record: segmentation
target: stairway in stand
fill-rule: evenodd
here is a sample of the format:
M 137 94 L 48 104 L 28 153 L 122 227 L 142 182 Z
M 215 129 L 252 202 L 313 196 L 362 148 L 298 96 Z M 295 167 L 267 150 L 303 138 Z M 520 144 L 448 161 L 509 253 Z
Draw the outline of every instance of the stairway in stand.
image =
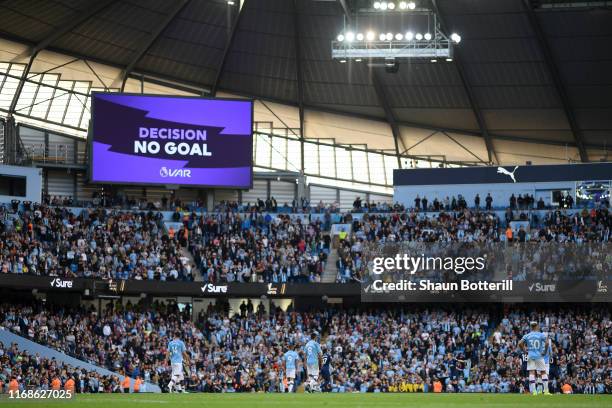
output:
M 337 249 L 332 248 L 327 260 L 325 269 L 322 274 L 321 281 L 323 283 L 335 283 L 337 276 L 337 268 L 336 263 L 338 259 L 338 253 Z
M 192 273 L 194 277 L 194 281 L 199 282 L 203 282 L 203 276 L 202 272 L 199 267 L 196 263 L 193 256 L 190 251 L 186 248 L 180 247 L 180 254 L 182 262 L 186 262 L 194 266 L 192 269 Z

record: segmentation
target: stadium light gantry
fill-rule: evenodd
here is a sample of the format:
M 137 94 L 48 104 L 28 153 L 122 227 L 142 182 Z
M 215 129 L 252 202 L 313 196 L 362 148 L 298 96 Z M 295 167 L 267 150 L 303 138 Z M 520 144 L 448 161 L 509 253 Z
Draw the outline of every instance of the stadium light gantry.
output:
M 396 61 L 414 59 L 439 60 L 451 62 L 453 58 L 453 47 L 461 41 L 460 35 L 455 33 L 449 38 L 436 27 L 434 31 L 423 33 L 410 30 L 397 32 L 387 32 L 370 30 L 365 33 L 352 31 L 341 32 L 332 43 L 332 59 L 346 61 L 366 58 L 375 61 L 390 58 Z
M 414 10 L 416 9 L 416 3 L 413 1 L 401 1 L 397 3 L 393 1 L 376 1 L 372 4 L 372 8 L 375 10 L 387 11 L 388 10 L 392 11 L 397 10 L 399 11 Z

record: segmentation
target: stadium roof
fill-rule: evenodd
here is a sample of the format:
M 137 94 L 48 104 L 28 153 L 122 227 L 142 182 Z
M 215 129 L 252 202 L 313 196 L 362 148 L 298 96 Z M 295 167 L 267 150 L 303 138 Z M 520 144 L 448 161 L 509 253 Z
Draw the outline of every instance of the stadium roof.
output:
M 428 6 L 437 8 L 444 30 L 460 33 L 463 39 L 452 63 L 415 62 L 402 65 L 397 74 L 375 73 L 364 63 L 341 64 L 330 59 L 330 43 L 343 29 L 345 12 L 359 6 L 352 0 L 246 0 L 240 10 L 221 0 L 4 0 L 0 5 L 0 37 L 42 48 L 122 68 L 131 75 L 144 75 L 200 89 L 206 94 L 219 90 L 331 113 L 342 113 L 409 126 L 414 126 L 517 141 L 525 140 L 577 148 L 582 158 L 609 145 L 612 137 L 612 9 L 603 1 L 595 6 L 544 8 L 526 0 L 427 0 Z

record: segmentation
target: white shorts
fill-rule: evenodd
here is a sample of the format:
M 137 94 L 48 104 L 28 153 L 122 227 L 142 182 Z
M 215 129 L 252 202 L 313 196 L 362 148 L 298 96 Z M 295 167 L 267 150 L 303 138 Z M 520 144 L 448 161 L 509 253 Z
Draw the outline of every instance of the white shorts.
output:
M 530 371 L 545 372 L 547 369 L 546 365 L 543 358 L 534 359 L 530 358 L 529 357 L 527 364 L 527 370 Z
M 295 379 L 296 375 L 296 369 L 294 368 L 288 368 L 286 373 L 286 377 L 289 379 Z
M 176 380 L 180 381 L 184 380 L 183 365 L 182 363 L 173 363 L 171 364 L 172 372 L 172 380 Z
M 314 377 L 312 378 L 318 379 L 319 375 L 319 366 L 317 365 L 307 365 L 307 373 L 308 375 Z

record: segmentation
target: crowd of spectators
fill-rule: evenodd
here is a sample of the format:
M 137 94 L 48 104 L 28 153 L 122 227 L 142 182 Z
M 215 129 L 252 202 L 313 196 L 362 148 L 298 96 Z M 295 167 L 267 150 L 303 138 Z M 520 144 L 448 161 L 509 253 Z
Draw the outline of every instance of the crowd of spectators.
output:
M 365 250 L 370 244 L 382 245 L 390 243 L 407 242 L 421 242 L 425 243 L 444 242 L 483 242 L 498 241 L 503 232 L 499 218 L 494 212 L 465 210 L 455 212 L 440 212 L 433 216 L 425 216 L 416 212 L 386 215 L 374 214 L 364 214 L 362 218 L 352 220 L 351 234 L 339 242 L 338 274 L 337 281 L 344 282 L 353 280 L 360 281 L 364 278 L 369 260 L 368 255 Z
M 26 273 L 51 276 L 174 281 L 192 281 L 197 273 L 201 273 L 205 282 L 319 282 L 330 254 L 332 237 L 327 235 L 332 223 L 351 223 L 350 233 L 337 246 L 339 258 L 336 262 L 338 282 L 362 281 L 368 260 L 362 249 L 367 245 L 403 242 L 465 242 L 487 243 L 506 242 L 609 243 L 612 215 L 605 206 L 588 209 L 561 209 L 532 213 L 533 196 L 514 198 L 501 219 L 501 212 L 492 210 L 492 197 L 486 195 L 483 208 L 478 194 L 470 208 L 462 195 L 430 203 L 425 196 L 415 198 L 415 208 L 407 209 L 400 205 L 379 205 L 364 203 L 358 196 L 353 204 L 353 212 L 336 213 L 322 205 L 313 207 L 307 200 L 295 200 L 287 213 L 279 212 L 279 205 L 273 197 L 252 204 L 220 203 L 214 212 L 190 212 L 178 207 L 174 209 L 174 221 L 183 226 L 176 231 L 166 229 L 161 212 L 148 209 L 123 210 L 100 207 L 82 208 L 48 205 L 37 205 L 29 202 L 13 203 L 12 207 L 0 206 L 0 273 Z M 598 251 L 598 267 L 605 275 L 612 267 L 612 259 L 604 248 Z M 516 279 L 525 279 L 532 275 L 526 262 L 521 270 L 507 271 Z M 559 276 L 549 263 L 546 270 L 537 273 Z M 298 214 L 293 211 L 307 211 L 318 207 L 323 213 Z M 173 199 L 162 204 L 172 206 L 182 204 Z M 182 248 L 189 250 L 196 262 L 191 261 Z M 52 205 L 56 197 L 49 197 Z
M 114 392 L 121 392 L 119 376 L 104 376 L 96 372 L 76 368 L 58 361 L 53 358 L 47 358 L 38 354 L 33 355 L 18 348 L 17 344 L 4 344 L 0 341 L 0 394 L 11 391 L 16 392 L 21 392 L 29 390 L 60 390 L 80 393 L 85 392 L 91 393 Z
M 312 221 L 282 213 L 272 218 L 270 214 L 254 211 L 244 215 L 233 212 L 227 212 L 197 216 L 193 214 L 183 217 L 183 229 L 188 231 L 188 246 L 203 276 L 203 281 L 212 283 L 225 282 L 319 282 L 325 267 L 330 245 L 329 235 L 323 234 L 324 222 L 320 220 Z
M 601 208 L 550 211 L 541 216 L 534 214 L 529 218 L 524 212 L 507 209 L 503 223 L 496 212 L 470 209 L 429 214 L 414 212 L 383 214 L 365 214 L 359 218 L 349 217 L 346 221 L 351 223 L 351 232 L 338 243 L 337 282 L 362 281 L 367 272 L 368 263 L 378 250 L 385 244 L 402 243 L 421 243 L 425 246 L 432 243 L 467 244 L 478 245 L 491 256 L 496 247 L 489 244 L 502 243 L 517 243 L 516 259 L 510 264 L 510 256 L 499 260 L 499 265 L 491 263 L 491 267 L 504 267 L 511 277 L 520 280 L 531 278 L 555 280 L 564 277 L 582 278 L 591 274 L 602 279 L 612 278 L 612 253 L 610 249 L 612 226 L 612 214 L 606 206 Z M 558 245 L 571 243 L 576 245 Z
M 101 208 L 80 210 L 76 213 L 65 207 L 34 206 L 10 215 L 5 209 L 0 209 L 0 273 L 9 273 L 72 277 L 91 277 L 107 279 L 193 280 L 192 265 L 180 254 L 178 242 L 167 235 L 164 230 L 161 214 L 152 212 L 122 211 Z
M 609 309 L 594 306 L 539 309 L 511 307 L 504 311 L 489 307 L 453 308 L 418 306 L 363 310 L 328 309 L 310 312 L 283 311 L 274 307 L 269 315 L 263 308 L 245 308 L 231 316 L 226 308 L 210 307 L 191 320 L 190 310 L 156 304 L 128 305 L 110 305 L 103 310 L 32 305 L 0 305 L 0 326 L 68 354 L 134 377 L 139 376 L 165 389 L 171 371 L 165 350 L 172 334 L 178 329 L 187 346 L 186 389 L 192 392 L 283 392 L 285 388 L 281 357 L 290 344 L 296 344 L 299 350 L 313 332 L 319 333 L 324 352 L 331 357 L 332 380 L 326 389 L 333 392 L 429 392 L 440 386 L 442 392 L 525 392 L 527 385 L 525 356 L 516 344 L 527 331 L 529 320 L 538 320 L 554 342 L 555 349 L 551 363 L 551 391 L 558 392 L 566 383 L 577 393 L 612 393 L 612 328 Z M 305 379 L 304 365 L 299 362 L 297 384 Z

